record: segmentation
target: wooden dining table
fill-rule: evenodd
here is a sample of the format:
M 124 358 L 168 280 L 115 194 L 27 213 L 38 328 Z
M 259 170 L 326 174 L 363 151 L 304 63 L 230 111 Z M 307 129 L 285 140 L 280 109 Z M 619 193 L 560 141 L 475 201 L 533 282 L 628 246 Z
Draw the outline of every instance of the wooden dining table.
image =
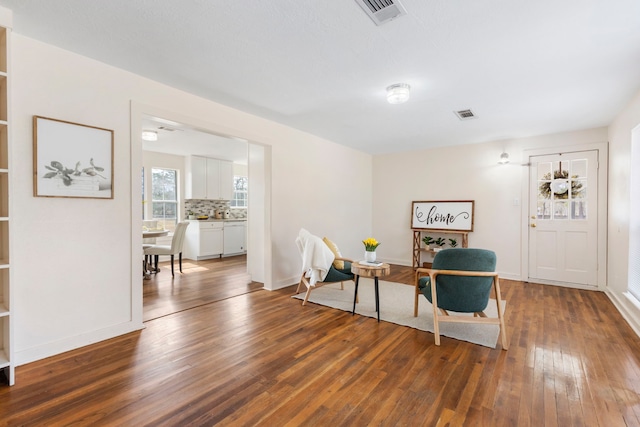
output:
M 143 238 L 155 238 L 160 237 L 167 236 L 170 230 L 166 230 L 162 229 L 164 230 L 143 230 Z

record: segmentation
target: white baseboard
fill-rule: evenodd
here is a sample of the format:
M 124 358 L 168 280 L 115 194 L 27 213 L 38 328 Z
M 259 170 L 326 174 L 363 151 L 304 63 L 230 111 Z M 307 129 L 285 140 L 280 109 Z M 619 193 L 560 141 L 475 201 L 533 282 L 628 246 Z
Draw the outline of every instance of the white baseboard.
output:
M 144 324 L 134 324 L 132 321 L 100 330 L 63 339 L 55 342 L 24 350 L 16 351 L 15 353 L 16 367 L 69 351 L 132 332 L 144 329 Z
M 502 272 L 498 272 L 499 278 L 502 279 L 516 281 L 521 281 L 520 274 L 518 273 L 512 273 Z
M 283 279 L 282 279 L 275 281 L 272 282 L 272 288 L 270 289 L 265 288 L 265 289 L 270 290 L 276 290 L 284 288 L 289 286 L 296 285 L 300 282 L 300 275 L 297 276 Z
M 412 262 L 411 260 L 407 261 L 406 259 L 401 259 L 377 258 L 378 263 L 379 262 L 385 262 L 385 263 L 398 265 L 411 267 L 412 266 Z
M 625 294 L 621 295 L 606 289 L 605 293 L 609 298 L 620 313 L 637 335 L 640 337 L 640 308 L 630 299 L 634 297 L 629 297 Z

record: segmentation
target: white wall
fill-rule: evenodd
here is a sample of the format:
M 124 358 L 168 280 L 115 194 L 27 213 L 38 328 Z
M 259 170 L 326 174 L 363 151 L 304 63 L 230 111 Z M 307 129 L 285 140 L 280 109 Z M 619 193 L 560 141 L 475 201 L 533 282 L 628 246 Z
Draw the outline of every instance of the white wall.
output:
M 498 259 L 497 269 L 501 276 L 520 280 L 523 273 L 521 248 L 522 210 L 526 205 L 526 200 L 522 201 L 523 152 L 530 149 L 605 142 L 607 138 L 606 127 L 587 130 L 461 146 L 447 147 L 414 152 L 374 156 L 374 208 L 373 227 L 375 236 L 382 244 L 377 251 L 380 258 L 397 264 L 412 265 L 411 202 L 425 200 L 475 200 L 474 231 L 469 234 L 469 246 L 487 248 L 495 251 Z M 509 152 L 511 163 L 504 165 L 498 164 L 499 155 L 504 151 Z
M 174 112 L 226 135 L 237 136 L 269 147 L 272 161 L 270 168 L 272 182 L 270 242 L 273 259 L 268 271 L 273 274 L 273 288 L 293 284 L 298 276 L 300 261 L 294 241 L 300 227 L 331 236 L 343 244 L 347 252 L 371 231 L 371 156 L 269 121 L 203 99 L 101 63 L 19 35 L 13 34 L 12 88 L 13 98 L 11 212 L 15 307 L 15 356 L 19 365 L 143 327 L 141 313 L 142 277 L 140 257 L 133 249 L 141 245 L 140 226 L 131 219 L 141 217 L 139 172 L 142 165 L 141 142 L 130 137 L 138 133 L 137 123 L 131 121 L 133 104 L 152 106 L 160 110 Z M 114 200 L 48 198 L 34 198 L 32 187 L 32 115 L 38 115 L 111 129 L 115 132 L 114 169 Z
M 639 198 L 640 194 L 630 194 L 631 139 L 632 129 L 640 124 L 640 93 L 638 93 L 609 126 L 610 158 L 609 179 L 609 225 L 608 230 L 609 244 L 608 295 L 634 329 L 640 336 L 640 307 L 636 305 L 625 295 L 628 286 L 629 224 L 630 200 Z
M 247 165 L 239 164 L 234 162 L 233 167 L 233 172 L 234 176 L 248 176 L 248 169 Z

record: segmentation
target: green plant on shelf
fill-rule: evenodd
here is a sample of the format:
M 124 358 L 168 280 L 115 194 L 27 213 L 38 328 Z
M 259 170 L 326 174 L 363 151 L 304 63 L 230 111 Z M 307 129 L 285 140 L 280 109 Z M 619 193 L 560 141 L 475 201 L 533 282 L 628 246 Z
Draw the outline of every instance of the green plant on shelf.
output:
M 450 247 L 453 248 L 457 247 L 458 244 L 456 239 L 454 238 L 449 238 Z
M 422 240 L 426 247 L 426 248 L 430 248 L 428 247 L 435 242 L 433 238 L 430 236 L 425 236 Z
M 442 237 L 438 237 L 440 238 L 436 239 L 434 243 L 440 248 L 445 245 L 446 242 L 444 238 Z

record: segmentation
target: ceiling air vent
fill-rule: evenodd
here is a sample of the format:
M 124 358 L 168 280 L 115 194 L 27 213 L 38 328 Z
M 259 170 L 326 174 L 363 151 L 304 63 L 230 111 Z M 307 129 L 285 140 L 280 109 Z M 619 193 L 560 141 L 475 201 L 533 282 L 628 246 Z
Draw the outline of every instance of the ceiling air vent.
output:
M 471 109 L 464 109 L 466 110 L 462 110 L 456 111 L 454 112 L 459 119 L 462 120 L 468 120 L 476 118 L 475 114 L 473 113 Z
M 406 11 L 398 0 L 355 0 L 365 12 L 373 21 L 377 25 L 379 26 L 401 16 L 406 15 Z

